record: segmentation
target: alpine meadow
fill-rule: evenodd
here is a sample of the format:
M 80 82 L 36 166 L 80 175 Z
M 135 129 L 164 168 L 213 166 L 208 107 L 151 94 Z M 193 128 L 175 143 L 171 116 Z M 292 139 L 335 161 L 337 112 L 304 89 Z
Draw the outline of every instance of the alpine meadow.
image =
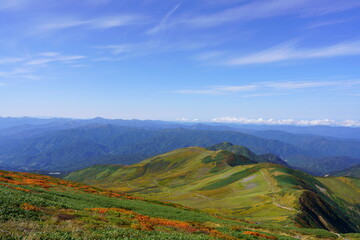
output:
M 166 1 L 154 0 L 0 0 L 0 240 L 238 240 L 360 240 L 360 27 L 360 0 L 170 0 Z

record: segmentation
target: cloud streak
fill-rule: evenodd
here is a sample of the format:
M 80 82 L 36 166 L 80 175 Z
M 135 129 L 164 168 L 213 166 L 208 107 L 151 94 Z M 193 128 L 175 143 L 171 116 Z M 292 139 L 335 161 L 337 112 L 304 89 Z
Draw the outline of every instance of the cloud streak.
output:
M 7 10 L 18 9 L 23 7 L 29 4 L 29 1 L 27 0 L 2 0 L 0 3 L 0 10 Z
M 347 89 L 356 87 L 360 85 L 360 80 L 345 80 L 341 81 L 315 81 L 299 82 L 291 81 L 269 82 L 261 82 L 247 85 L 227 86 L 215 86 L 202 89 L 190 89 L 170 91 L 170 93 L 184 94 L 205 95 L 222 95 L 243 93 L 247 93 L 251 92 L 253 94 L 242 95 L 246 97 L 272 96 L 282 94 L 281 91 L 285 90 L 288 92 L 292 90 L 311 89 L 317 89 L 321 88 L 326 89 Z
M 360 121 L 353 120 L 349 120 L 339 121 L 328 119 L 307 120 L 285 119 L 277 119 L 267 118 L 269 119 L 261 118 L 248 118 L 238 117 L 240 118 L 234 117 L 221 117 L 217 118 L 213 118 L 210 122 L 225 123 L 250 124 L 254 124 L 277 125 L 288 125 L 311 126 L 319 125 L 334 126 L 358 127 L 360 126 Z
M 91 19 L 80 19 L 72 17 L 65 18 L 53 19 L 47 22 L 49 23 L 42 24 L 37 27 L 38 32 L 52 31 L 70 28 L 79 27 L 84 27 L 92 29 L 107 29 L 112 28 L 132 25 L 137 24 L 141 24 L 145 23 L 147 18 L 143 16 L 136 15 L 122 14 L 124 15 L 111 16 L 99 18 Z
M 152 28 L 146 33 L 151 34 L 152 34 L 160 32 L 162 30 L 167 28 L 168 21 L 171 16 L 175 13 L 180 6 L 180 4 L 178 4 L 173 8 L 163 17 L 158 25 Z
M 0 58 L 0 64 L 11 64 L 21 62 L 25 60 L 24 58 L 10 57 L 8 58 Z
M 240 85 L 238 86 L 216 86 L 204 89 L 192 90 L 189 89 L 185 90 L 181 90 L 171 91 L 171 93 L 187 94 L 204 95 L 221 95 L 235 93 L 253 91 L 257 89 L 259 87 L 256 85 Z
M 0 72 L 0 78 L 11 79 L 29 79 L 33 80 L 41 78 L 40 77 L 33 74 L 33 69 L 27 68 L 16 68 L 10 71 L 5 71 Z
M 341 43 L 325 47 L 317 48 L 301 49 L 297 48 L 293 42 L 279 45 L 259 52 L 244 56 L 236 57 L 227 60 L 222 64 L 229 65 L 240 65 L 261 64 L 279 62 L 293 60 L 299 60 L 319 58 L 324 58 L 356 55 L 360 55 L 360 41 L 355 41 L 353 42 L 349 42 Z
M 42 65 L 53 62 L 72 62 L 86 58 L 87 57 L 78 55 L 68 56 L 64 56 L 57 53 L 42 53 L 44 54 L 40 54 L 40 56 L 44 56 L 47 58 L 39 58 L 31 60 L 26 63 L 28 65 Z
M 155 33 L 172 28 L 176 28 L 180 26 L 184 26 L 190 28 L 209 28 L 237 22 L 244 23 L 249 21 L 260 20 L 279 17 L 289 16 L 305 18 L 322 16 L 356 9 L 360 7 L 360 1 L 356 0 L 348 0 L 344 1 L 332 0 L 290 0 L 257 0 L 253 1 L 242 1 L 235 7 L 228 8 L 224 10 L 205 14 L 183 14 L 170 20 L 169 18 L 178 7 L 177 6 L 166 15 L 161 23 L 150 29 L 147 33 Z M 334 23 L 323 23 L 324 25 L 329 24 L 336 24 Z M 313 27 L 320 27 L 321 23 L 319 25 Z
M 106 49 L 110 49 L 111 53 L 114 55 L 118 55 L 126 53 L 133 51 L 133 49 L 134 47 L 129 44 L 121 44 L 117 45 L 111 45 L 100 47 L 101 48 Z
M 37 80 L 43 78 L 38 75 L 40 67 L 44 71 L 43 67 L 50 63 L 63 63 L 75 65 L 72 63 L 78 63 L 78 61 L 86 58 L 86 56 L 76 55 L 63 55 L 59 52 L 42 52 L 40 53 L 32 54 L 28 54 L 26 58 L 12 57 L 0 58 L 0 64 L 4 65 L 7 67 L 13 67 L 4 71 L 0 71 L 0 78 L 6 79 L 29 80 Z
M 259 1 L 253 1 L 238 7 L 228 9 L 224 11 L 195 17 L 183 21 L 192 26 L 199 27 L 211 27 L 235 21 L 243 21 L 261 19 L 280 16 L 295 15 L 306 17 L 313 16 L 319 16 L 348 10 L 360 7 L 360 2 L 356 0 L 341 1 L 335 0 L 319 0 L 315 1 L 309 0 L 295 0 L 291 1 L 287 0 L 263 0 Z
M 313 23 L 307 26 L 306 29 L 312 29 L 328 26 L 339 24 L 345 23 L 350 21 L 354 19 L 339 19 L 326 21 L 318 22 Z

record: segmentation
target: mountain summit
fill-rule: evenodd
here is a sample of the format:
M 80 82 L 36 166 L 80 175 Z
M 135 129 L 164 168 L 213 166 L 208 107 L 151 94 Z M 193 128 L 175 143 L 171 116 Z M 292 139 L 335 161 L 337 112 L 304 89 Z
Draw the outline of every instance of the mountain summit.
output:
M 285 166 L 289 165 L 283 160 L 279 157 L 274 154 L 269 153 L 267 154 L 257 155 L 254 153 L 249 149 L 243 146 L 235 145 L 231 143 L 227 142 L 223 142 L 209 147 L 208 149 L 213 151 L 222 150 L 226 150 L 233 153 L 246 157 L 251 160 L 259 163 L 264 162 L 268 162 L 277 164 Z

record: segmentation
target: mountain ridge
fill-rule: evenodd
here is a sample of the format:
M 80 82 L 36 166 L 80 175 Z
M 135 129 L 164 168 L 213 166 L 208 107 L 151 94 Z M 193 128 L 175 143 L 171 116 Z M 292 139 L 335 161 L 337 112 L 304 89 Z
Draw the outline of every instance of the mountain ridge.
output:
M 347 207 L 359 210 L 359 200 L 356 191 L 349 196 L 341 195 L 337 187 L 341 185 L 342 189 L 350 192 L 357 188 L 360 183 L 353 180 L 326 178 L 315 178 L 303 172 L 272 163 L 258 163 L 242 161 L 232 165 L 227 161 L 237 155 L 224 150 L 214 151 L 197 147 L 190 147 L 176 150 L 147 159 L 137 164 L 128 166 L 114 165 L 99 165 L 71 173 L 65 178 L 118 191 L 122 191 L 156 200 L 161 199 L 200 209 L 204 211 L 228 216 L 244 218 L 245 220 L 259 222 L 268 222 L 294 225 L 298 224 L 304 227 L 318 227 L 338 232 L 359 231 L 360 219 L 358 215 L 351 213 Z

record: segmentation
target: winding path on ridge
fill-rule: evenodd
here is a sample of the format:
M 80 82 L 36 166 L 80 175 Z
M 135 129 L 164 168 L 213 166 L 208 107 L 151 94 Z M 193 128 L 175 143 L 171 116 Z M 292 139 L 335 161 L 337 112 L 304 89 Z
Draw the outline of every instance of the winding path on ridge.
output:
M 273 185 L 267 173 L 264 173 L 264 172 L 263 168 L 260 172 L 262 173 L 262 175 L 268 184 L 270 188 L 272 193 L 278 192 L 277 187 Z M 274 196 L 272 196 L 272 203 L 276 206 L 280 208 L 292 211 L 297 211 L 296 209 L 282 205 L 276 202 L 276 199 L 275 201 Z

